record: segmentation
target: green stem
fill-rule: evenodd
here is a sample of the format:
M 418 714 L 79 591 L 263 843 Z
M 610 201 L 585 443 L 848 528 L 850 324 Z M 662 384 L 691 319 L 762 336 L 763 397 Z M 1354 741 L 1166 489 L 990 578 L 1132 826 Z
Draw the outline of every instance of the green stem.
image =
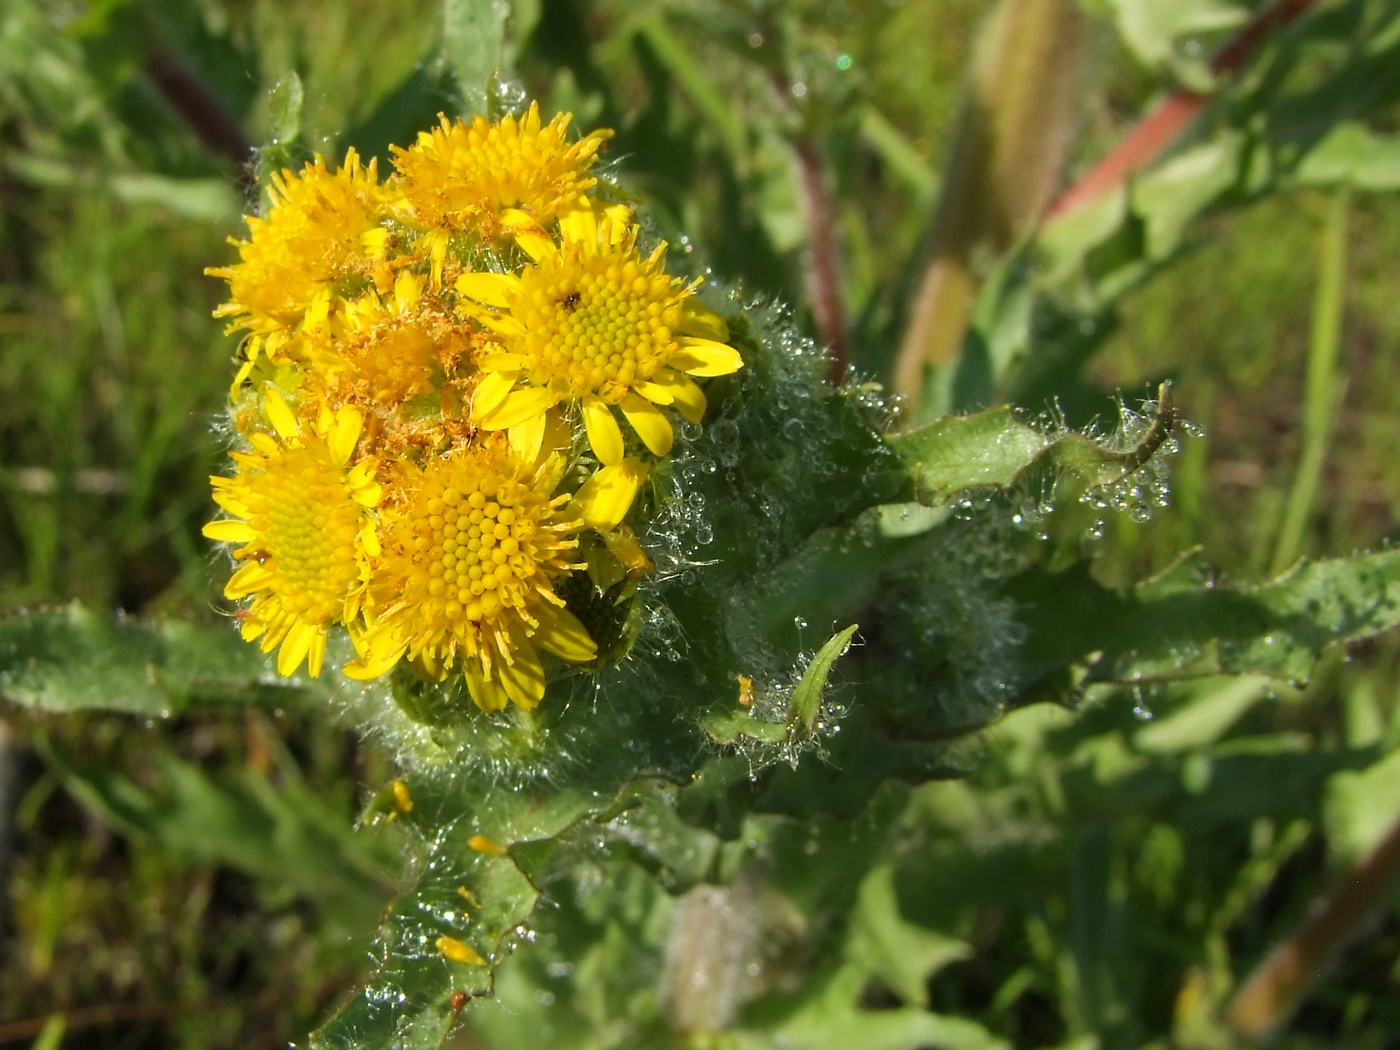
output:
M 1284 518 L 1271 563 L 1271 573 L 1276 575 L 1286 570 L 1297 558 L 1316 497 L 1330 441 L 1340 387 L 1337 374 L 1337 359 L 1342 335 L 1346 258 L 1346 242 L 1350 203 L 1350 191 L 1342 190 L 1331 200 L 1322 234 L 1319 256 L 1319 274 L 1314 306 L 1307 375 L 1303 425 L 1303 450 L 1285 510 Z

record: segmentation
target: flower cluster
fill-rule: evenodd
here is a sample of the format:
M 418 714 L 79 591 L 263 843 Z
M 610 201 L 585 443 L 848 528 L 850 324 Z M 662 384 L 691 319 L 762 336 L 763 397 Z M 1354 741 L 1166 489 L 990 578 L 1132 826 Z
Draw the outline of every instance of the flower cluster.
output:
M 698 425 L 707 407 L 698 379 L 731 373 L 743 366 L 722 319 L 699 304 L 692 285 L 666 274 L 663 245 L 644 253 L 631 209 L 605 199 L 591 170 L 611 132 L 597 131 L 570 141 L 567 114 L 543 124 L 534 105 L 522 119 L 448 121 L 394 152 L 394 172 L 384 180 L 352 150 L 337 172 L 317 160 L 273 179 L 266 216 L 252 217 L 236 263 L 207 272 L 227 280 L 231 299 L 217 311 L 246 334 L 229 407 L 236 437 L 232 476 L 213 478 L 215 500 L 228 514 L 205 527 L 207 537 L 230 544 L 236 567 L 224 594 L 241 602 L 242 636 L 278 653 L 278 671 L 320 673 L 330 629 L 343 624 L 359 654 L 344 673 L 365 680 L 406 661 L 430 682 L 458 672 L 483 710 L 536 706 L 546 687 L 542 652 L 578 665 L 597 659 L 596 643 L 560 596 L 565 577 L 585 570 L 585 551 L 597 548 L 635 575 L 650 565 L 627 522 L 648 473 L 673 447 L 673 412 Z

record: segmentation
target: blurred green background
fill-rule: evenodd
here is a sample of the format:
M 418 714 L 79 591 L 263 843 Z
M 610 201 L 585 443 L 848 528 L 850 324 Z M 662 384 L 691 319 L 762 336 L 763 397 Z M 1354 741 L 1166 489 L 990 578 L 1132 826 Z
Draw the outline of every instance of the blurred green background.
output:
M 211 318 L 222 288 L 201 271 L 230 259 L 241 212 L 259 207 L 255 174 L 351 146 L 381 159 L 457 101 L 441 52 L 455 40 L 441 3 L 414 0 L 8 0 L 0 9 L 0 614 L 78 599 L 92 607 L 218 623 L 215 583 L 222 570 L 199 535 L 223 442 L 216 428 L 235 344 Z M 1192 697 L 1111 698 L 1080 720 L 1017 716 L 992 731 L 970 781 L 928 787 L 927 866 L 947 875 L 919 891 L 928 913 L 908 920 L 959 935 L 976 949 L 919 973 L 930 1008 L 976 1019 L 1017 1048 L 1220 1044 L 1193 1028 L 1195 1004 L 1221 997 L 1400 810 L 1400 650 L 1391 636 L 1327 658 L 1308 689 L 1235 697 L 1202 725 L 1141 718 Z M 392 777 L 390 757 L 305 711 L 184 714 L 158 725 L 103 715 L 34 718 L 3 706 L 0 790 L 0 1045 L 271 1047 L 300 1039 L 366 971 L 369 934 L 395 879 L 392 840 L 348 832 L 365 797 Z M 688 266 L 794 305 L 800 326 L 822 335 L 806 279 L 814 236 L 834 238 L 853 367 L 862 379 L 887 380 L 944 177 L 978 31 L 993 5 L 979 0 L 682 0 L 643 6 L 611 0 L 531 0 L 514 5 L 507 55 L 517 71 L 492 104 L 532 99 L 618 131 L 608 155 Z M 1392 538 L 1400 508 L 1400 198 L 1299 185 L 1206 202 L 1152 280 L 1125 291 L 1116 328 L 1051 386 L 1076 423 L 1173 377 L 1181 413 L 1201 427 L 1176 460 L 1171 505 L 1144 521 L 1110 510 L 1087 550 L 1102 581 L 1139 580 L 1193 545 L 1230 578 L 1259 580 L 1299 555 L 1345 554 Z M 1190 3 L 1162 61 L 1123 32 L 1126 13 L 1163 4 L 1090 3 L 1085 36 L 1060 72 L 1076 78 L 1061 185 L 1105 153 L 1161 93 L 1192 78 L 1191 57 L 1219 46 L 1252 5 Z M 1301 1009 L 1289 1038 L 1299 1045 L 1400 1046 L 1400 921 L 1390 907 Z M 1335 371 L 1308 379 L 1327 229 L 1341 230 L 1341 338 Z M 1309 395 L 1333 410 L 1313 442 L 1321 473 L 1290 537 Z M 816 231 L 803 210 L 800 153 L 816 159 L 831 199 L 829 222 Z M 1113 799 L 1101 767 L 1116 761 L 1151 765 L 1152 788 Z M 1393 4 L 1330 4 L 1343 36 L 1394 17 Z M 1382 133 L 1400 128 L 1391 84 L 1367 114 Z M 996 901 L 979 898 L 989 858 L 1009 888 Z M 968 820 L 949 826 L 940 791 L 962 797 Z M 1305 79 L 1337 58 L 1307 54 L 1290 75 Z

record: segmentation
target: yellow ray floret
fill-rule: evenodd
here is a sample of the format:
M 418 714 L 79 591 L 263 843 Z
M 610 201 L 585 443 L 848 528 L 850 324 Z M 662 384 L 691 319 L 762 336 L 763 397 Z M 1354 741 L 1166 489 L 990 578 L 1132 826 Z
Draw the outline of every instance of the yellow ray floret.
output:
M 561 213 L 578 205 L 597 180 L 587 174 L 600 148 L 613 133 L 598 129 L 571 143 L 565 137 L 572 115 L 560 114 L 542 126 L 538 106 L 533 104 L 522 119 L 507 116 L 495 124 L 475 115 L 469 123 L 441 118 L 440 127 L 419 134 L 416 144 L 408 149 L 394 148 L 396 175 L 392 185 L 405 221 L 428 232 L 427 247 L 439 274 L 449 238 L 455 233 L 474 232 L 491 239 L 513 212 L 519 220 L 544 226 Z
M 535 418 L 559 402 L 577 402 L 592 451 L 606 468 L 624 461 L 624 439 L 613 409 L 617 408 L 648 449 L 659 457 L 669 453 L 673 440 L 673 425 L 658 406 L 672 406 L 685 418 L 698 424 L 706 408 L 705 396 L 690 376 L 719 376 L 737 371 L 744 364 L 738 352 L 726 343 L 729 334 L 723 320 L 696 302 L 690 287 L 664 273 L 664 245 L 644 259 L 636 249 L 637 227 L 582 209 L 566 215 L 560 222 L 561 240 L 557 245 L 534 238 L 521 242 L 536 258 L 518 275 L 467 273 L 458 277 L 459 309 L 477 319 L 500 339 L 506 351 L 485 355 L 478 365 L 486 375 L 473 396 L 472 419 L 486 431 L 536 425 Z
M 406 657 L 429 679 L 442 680 L 459 665 L 475 702 L 486 711 L 502 710 L 511 701 L 529 710 L 541 701 L 545 684 L 540 648 L 570 662 L 585 663 L 597 655 L 593 640 L 556 594 L 553 581 L 579 566 L 569 561 L 583 523 L 565 512 L 569 496 L 552 496 L 563 466 L 557 456 L 536 467 L 516 457 L 504 435 L 488 435 L 480 443 L 460 448 L 419 468 L 404 464 L 390 503 L 382 511 L 383 555 L 377 562 L 364 631 L 353 634 L 362 659 L 346 667 L 346 674 L 363 680 L 379 676 Z
M 378 551 L 374 529 L 365 510 L 377 503 L 381 492 L 368 463 L 348 466 L 364 421 L 357 409 L 346 407 L 335 413 L 325 412 L 318 428 L 300 426 L 279 394 L 267 391 L 267 411 L 277 429 L 278 438 L 261 431 L 250 438 L 254 451 L 231 453 L 238 469 L 232 477 L 212 477 L 216 502 L 232 516 L 209 523 L 202 530 L 208 538 L 238 545 L 232 556 L 242 563 L 223 591 L 230 600 L 253 599 L 241 616 L 245 640 L 260 639 L 263 652 L 279 647 L 278 671 L 289 676 L 306 660 L 311 676 L 320 674 L 329 627 L 356 618 L 369 572 L 369 557 Z
M 265 218 L 248 216 L 249 240 L 231 242 L 239 248 L 240 262 L 205 272 L 228 280 L 231 299 L 216 311 L 216 316 L 233 317 L 232 330 L 247 328 L 255 332 L 254 354 L 262 339 L 271 336 L 267 348 L 273 351 L 315 306 L 324 313 L 332 284 L 356 274 L 367 277 L 383 235 L 378 224 L 384 202 L 374 160 L 365 168 L 352 148 L 339 171 L 332 173 L 319 156 L 298 174 L 289 170 L 273 176 L 270 208 Z

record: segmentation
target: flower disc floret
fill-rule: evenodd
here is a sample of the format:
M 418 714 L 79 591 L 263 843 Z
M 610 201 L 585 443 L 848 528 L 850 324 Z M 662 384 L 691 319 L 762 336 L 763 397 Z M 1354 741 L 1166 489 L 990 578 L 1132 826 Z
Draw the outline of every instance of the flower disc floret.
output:
M 587 662 L 597 654 L 592 641 L 555 592 L 554 580 L 578 567 L 570 559 L 583 523 L 564 512 L 569 496 L 552 496 L 561 468 L 555 457 L 536 469 L 517 459 L 502 437 L 488 437 L 480 444 L 460 448 L 421 469 L 406 469 L 392 506 L 383 511 L 385 550 L 377 565 L 370 614 L 371 626 L 359 642 L 363 659 L 346 669 L 353 677 L 376 677 L 406 656 L 427 678 L 441 680 L 459 664 L 476 703 L 487 711 L 502 710 L 509 700 L 530 709 L 544 696 L 544 674 L 539 647 L 571 662 Z
M 366 512 L 381 494 L 368 465 L 346 466 L 362 422 L 355 410 L 347 409 L 331 419 L 329 441 L 315 434 L 295 433 L 281 441 L 264 432 L 252 435 L 253 451 L 232 453 L 237 469 L 232 477 L 212 477 L 216 502 L 233 516 L 207 524 L 203 533 L 211 538 L 238 545 L 232 557 L 243 563 L 226 585 L 224 594 L 232 600 L 253 598 L 243 618 L 242 634 L 247 641 L 260 638 L 264 653 L 280 646 L 278 671 L 289 676 L 306 660 L 312 677 L 320 673 L 329 627 L 356 618 L 368 571 L 368 556 L 378 548 Z

